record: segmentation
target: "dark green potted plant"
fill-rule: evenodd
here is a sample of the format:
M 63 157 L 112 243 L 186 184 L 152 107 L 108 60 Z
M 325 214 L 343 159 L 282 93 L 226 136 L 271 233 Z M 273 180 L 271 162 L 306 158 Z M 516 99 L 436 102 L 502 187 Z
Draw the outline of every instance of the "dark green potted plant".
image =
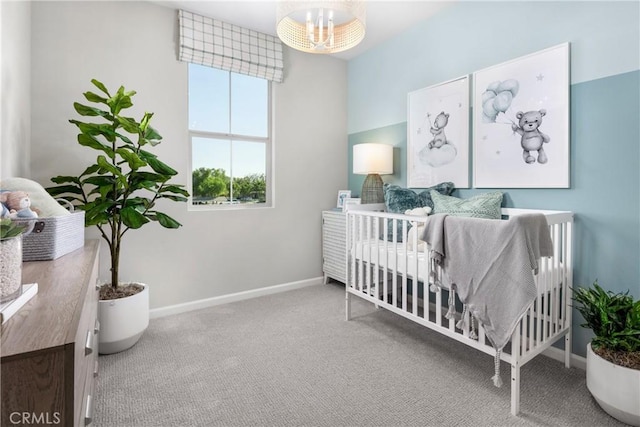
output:
M 602 289 L 596 280 L 591 287 L 575 289 L 573 298 L 576 303 L 576 308 L 586 321 L 581 326 L 591 329 L 596 334 L 587 347 L 587 387 L 601 407 L 612 416 L 628 424 L 640 427 L 640 353 L 640 300 L 634 300 L 628 291 L 624 293 L 615 293 Z
M 136 230 L 149 223 L 156 222 L 165 228 L 174 229 L 182 225 L 174 219 L 156 208 L 156 203 L 162 199 L 180 202 L 186 201 L 189 195 L 183 186 L 170 182 L 178 173 L 149 150 L 161 142 L 162 137 L 150 124 L 153 114 L 146 112 L 139 121 L 124 114 L 125 110 L 133 106 L 132 99 L 136 91 L 127 91 L 122 86 L 113 94 L 103 84 L 95 79 L 91 81 L 100 93 L 84 92 L 84 98 L 95 106 L 74 103 L 74 109 L 80 116 L 94 118 L 98 122 L 87 122 L 73 119 L 69 121 L 80 129 L 76 140 L 80 145 L 96 151 L 97 155 L 94 163 L 88 166 L 77 176 L 62 175 L 51 179 L 57 185 L 46 189 L 52 196 L 64 198 L 85 212 L 85 226 L 96 226 L 109 247 L 111 279 L 100 291 L 99 318 L 101 323 L 100 344 L 100 353 L 111 353 L 123 350 L 135 344 L 148 324 L 148 286 L 140 284 L 122 284 L 119 280 L 119 268 L 123 237 L 131 230 Z M 127 308 L 129 298 L 142 299 L 141 306 Z M 119 333 L 117 328 L 130 330 Z

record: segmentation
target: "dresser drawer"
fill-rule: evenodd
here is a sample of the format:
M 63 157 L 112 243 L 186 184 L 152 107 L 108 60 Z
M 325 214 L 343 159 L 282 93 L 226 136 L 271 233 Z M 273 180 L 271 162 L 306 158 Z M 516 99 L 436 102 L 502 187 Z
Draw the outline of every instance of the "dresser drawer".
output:
M 99 327 L 97 313 L 99 292 L 97 287 L 98 277 L 97 259 L 93 269 L 85 297 L 83 310 L 82 310 L 75 341 L 74 358 L 74 370 L 75 374 L 74 383 L 74 408 L 82 408 L 74 413 L 75 421 L 75 425 L 80 426 L 85 425 L 85 417 L 87 402 L 87 395 L 93 395 L 92 391 L 94 380 L 94 373 L 98 355 Z

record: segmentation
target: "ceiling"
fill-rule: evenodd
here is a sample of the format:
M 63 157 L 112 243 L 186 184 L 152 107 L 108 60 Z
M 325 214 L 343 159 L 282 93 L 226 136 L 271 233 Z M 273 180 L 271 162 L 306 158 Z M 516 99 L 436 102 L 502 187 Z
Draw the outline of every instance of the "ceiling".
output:
M 366 32 L 365 39 L 357 46 L 347 51 L 331 55 L 343 59 L 348 60 L 383 42 L 418 22 L 427 19 L 451 3 L 452 1 L 440 1 L 368 0 L 366 4 Z M 186 10 L 265 33 L 275 35 L 276 17 L 276 1 L 266 0 L 182 0 L 162 1 L 158 0 L 151 2 L 167 7 Z

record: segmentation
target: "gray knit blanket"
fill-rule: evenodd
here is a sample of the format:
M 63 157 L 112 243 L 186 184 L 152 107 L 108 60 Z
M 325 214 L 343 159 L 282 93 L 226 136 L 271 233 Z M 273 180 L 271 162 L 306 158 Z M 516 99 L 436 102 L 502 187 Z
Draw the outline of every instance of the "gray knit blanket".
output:
M 509 340 L 518 323 L 537 296 L 534 274 L 538 269 L 538 261 L 541 256 L 553 256 L 553 246 L 545 216 L 541 214 L 529 214 L 513 216 L 508 220 L 492 220 L 436 214 L 428 218 L 422 238 L 430 247 L 431 258 L 441 267 L 439 280 L 450 289 L 455 290 L 466 310 L 482 324 L 487 337 L 496 351 L 496 371 L 493 379 L 496 386 L 500 386 L 499 367 L 500 353 Z

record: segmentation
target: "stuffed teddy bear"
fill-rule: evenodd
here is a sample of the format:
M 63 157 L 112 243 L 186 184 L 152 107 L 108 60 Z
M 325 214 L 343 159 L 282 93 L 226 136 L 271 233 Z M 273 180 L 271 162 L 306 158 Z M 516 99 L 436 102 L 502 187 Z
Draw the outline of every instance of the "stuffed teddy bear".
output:
M 8 191 L 0 193 L 0 202 L 2 202 L 9 213 L 8 216 L 11 218 L 37 218 L 38 214 L 33 210 L 31 208 L 31 202 L 28 193 L 21 191 Z
M 446 113 L 442 112 L 437 115 L 433 125 L 430 130 L 433 136 L 433 140 L 429 142 L 428 147 L 431 148 L 439 148 L 446 144 L 447 144 L 447 139 L 444 133 L 444 128 L 448 123 L 449 114 L 444 114 Z
M 404 212 L 405 215 L 420 216 L 427 216 L 431 213 L 432 209 L 431 207 L 427 206 L 423 207 L 418 207 L 413 209 L 409 209 Z
M 539 130 L 542 121 L 542 117 L 546 114 L 546 110 L 542 109 L 538 111 L 517 112 L 516 116 L 519 120 L 519 125 L 512 124 L 512 130 L 521 136 L 521 145 L 523 149 L 523 159 L 528 164 L 534 163 L 537 159 L 529 152 L 537 150 L 538 156 L 537 161 L 541 164 L 547 163 L 548 159 L 543 148 L 543 143 L 549 143 L 550 137 Z
M 420 226 L 416 221 L 411 221 L 412 226 L 408 233 L 407 238 L 407 247 L 408 251 L 413 251 L 414 247 L 414 241 L 418 241 L 417 247 L 417 251 L 424 251 L 426 243 L 419 238 L 421 237 L 425 228 L 424 223 L 420 223 Z M 426 206 L 407 210 L 403 213 L 406 215 L 419 216 L 428 216 L 432 211 L 431 207 Z

